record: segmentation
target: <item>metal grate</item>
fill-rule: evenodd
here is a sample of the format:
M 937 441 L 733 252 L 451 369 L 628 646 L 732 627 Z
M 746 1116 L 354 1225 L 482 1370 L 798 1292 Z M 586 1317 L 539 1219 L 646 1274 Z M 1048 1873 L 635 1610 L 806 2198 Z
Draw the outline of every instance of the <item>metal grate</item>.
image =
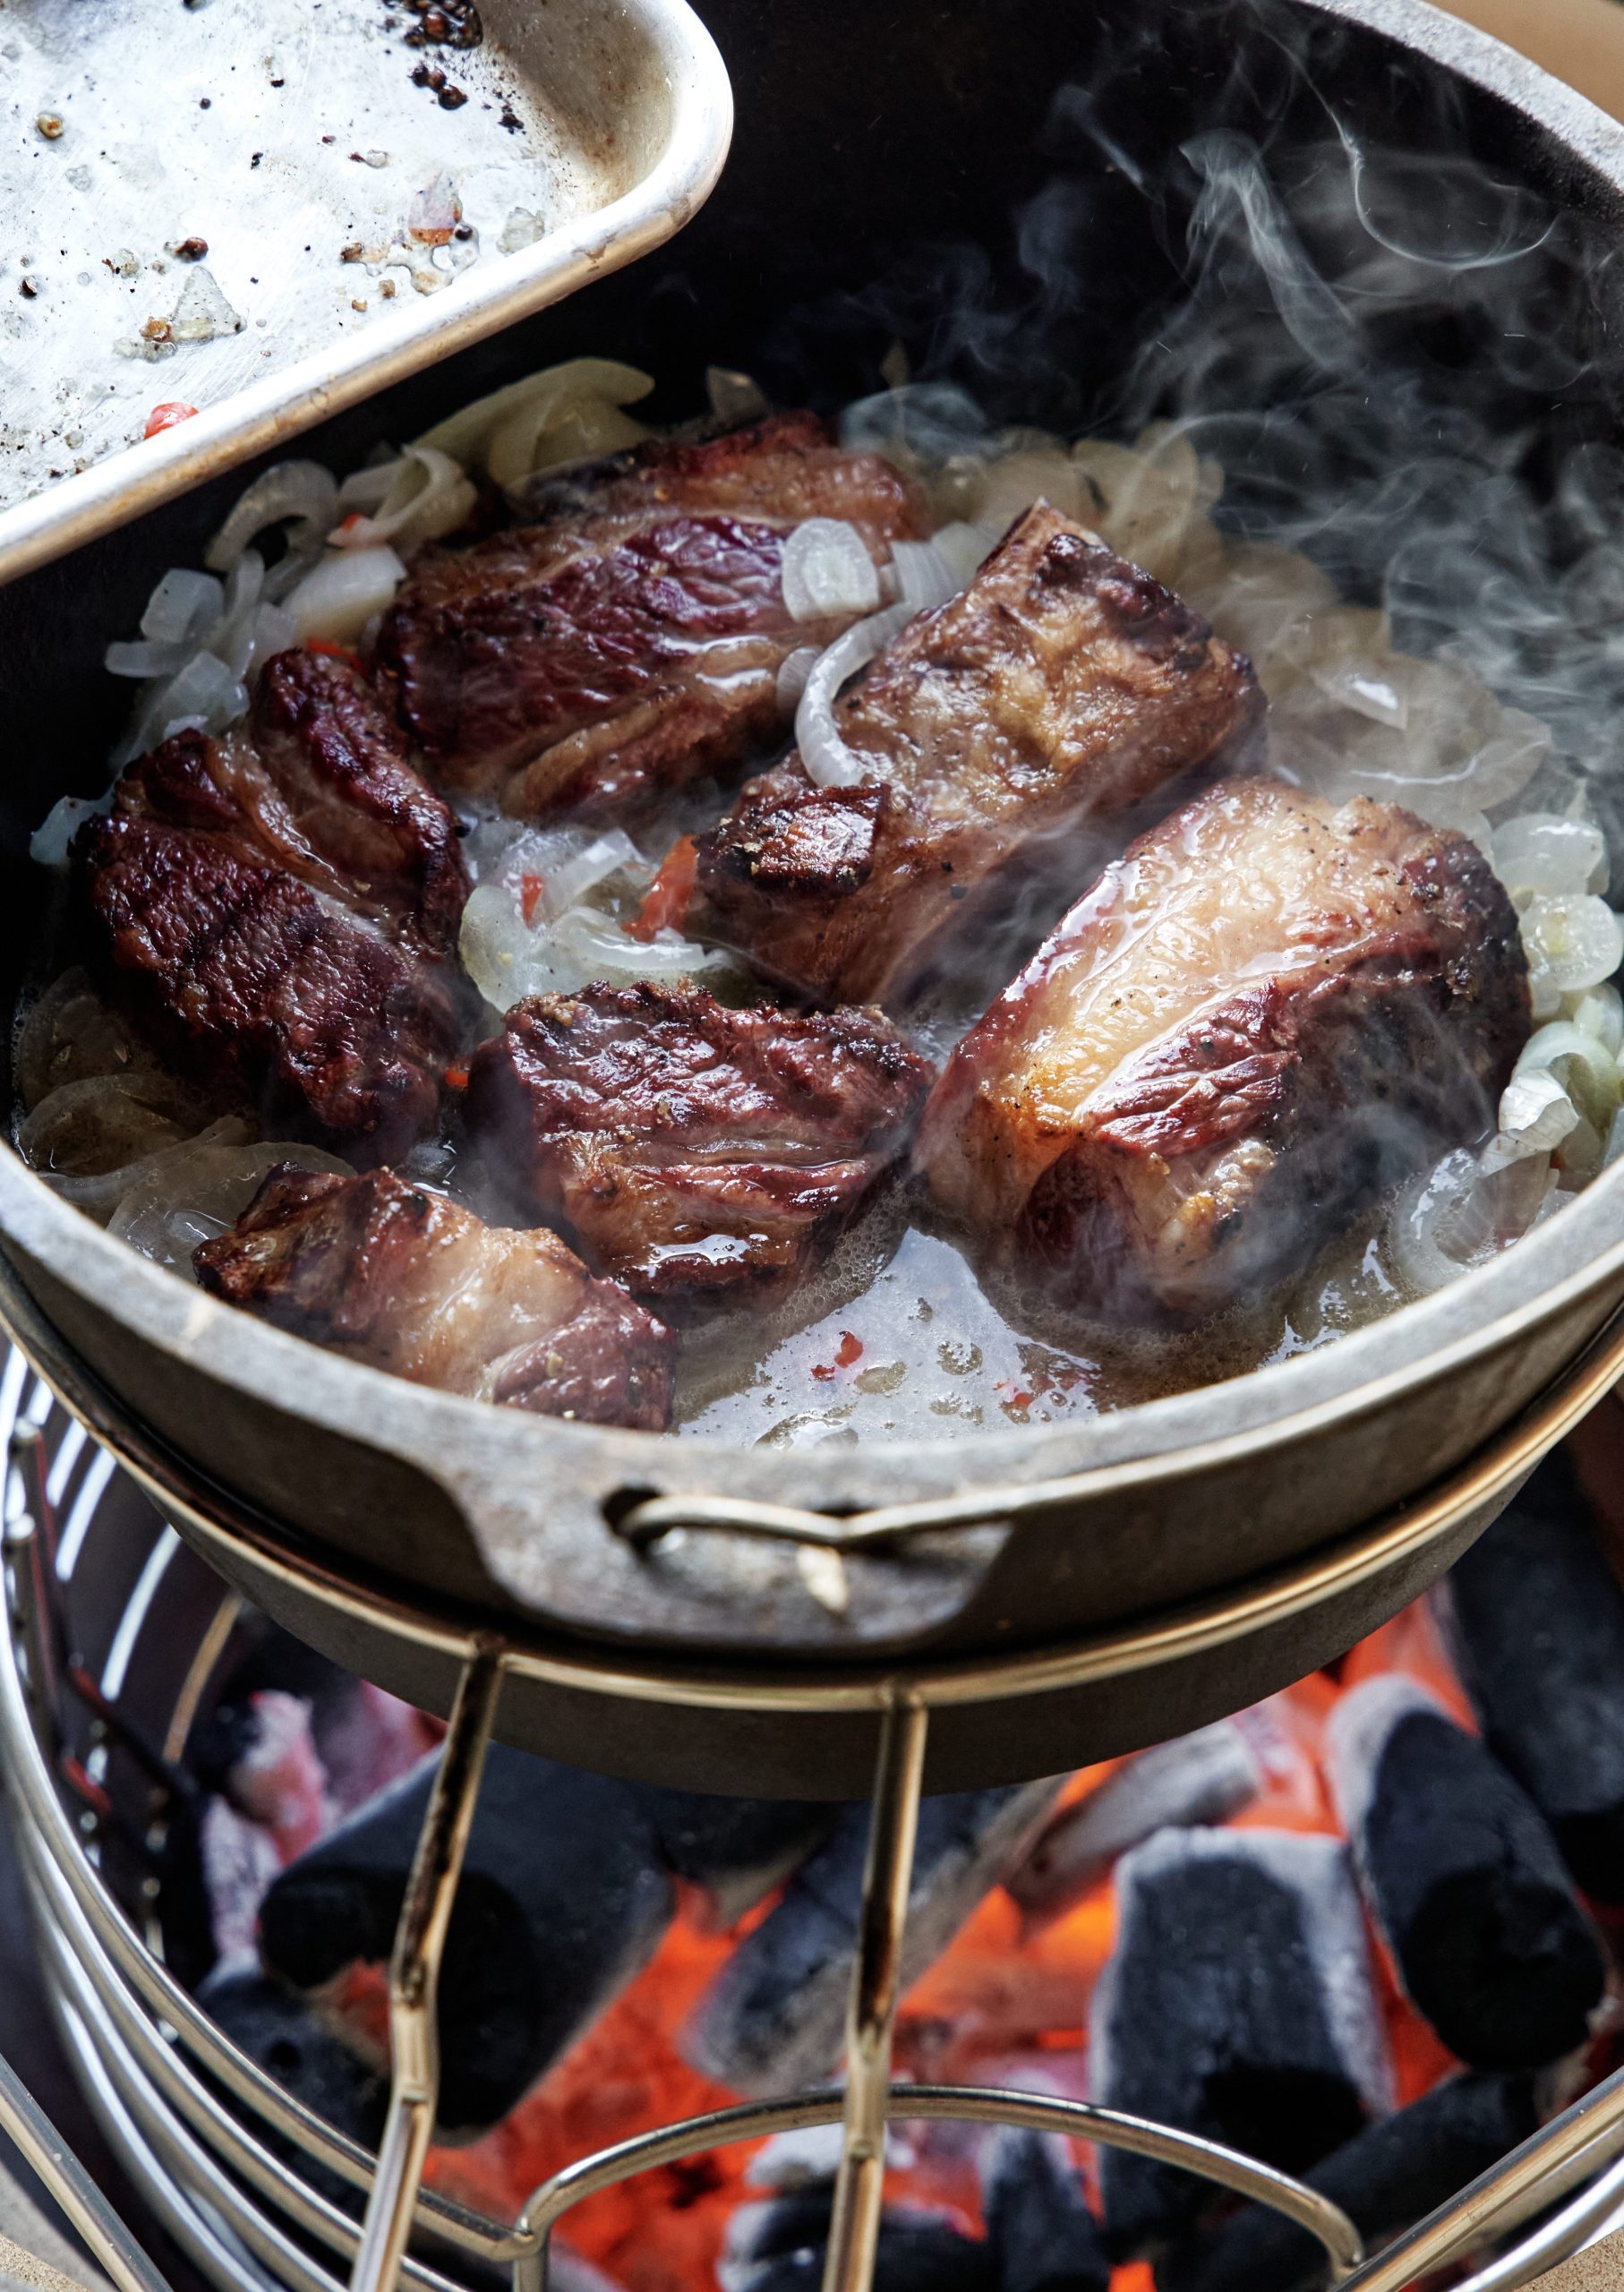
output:
M 863 2292 L 872 2274 L 886 2117 L 973 2120 L 1064 2133 L 1179 2164 L 1285 2213 L 1318 2238 L 1344 2292 L 1396 2292 L 1569 2197 L 1533 2235 L 1471 2277 L 1465 2292 L 1510 2292 L 1624 2218 L 1624 2070 L 1594 2090 L 1457 2199 L 1372 2260 L 1339 2210 L 1301 2184 L 1218 2145 L 1081 2103 L 996 2091 L 889 2085 L 890 2034 L 927 1708 L 900 1681 L 884 1715 L 860 1947 L 849 2016 L 846 2087 L 725 2110 L 638 2137 L 568 2167 L 534 2192 L 513 2222 L 488 2219 L 419 2187 L 435 2102 L 433 1982 L 504 1671 L 502 1645 L 471 1635 L 435 1794 L 425 1818 L 391 1965 L 392 2101 L 376 2161 L 282 2090 L 215 2026 L 166 1968 L 155 1913 L 156 1869 L 189 1786 L 181 1766 L 189 1734 L 236 1646 L 249 1612 L 13 1350 L 0 1374 L 0 1433 L 10 1458 L 4 1494 L 5 1627 L 0 1637 L 0 1748 L 49 1997 L 69 2057 L 110 2145 L 166 2231 L 221 2292 L 383 2292 L 398 2280 L 426 2292 L 461 2292 L 457 2257 L 510 2271 L 516 2292 L 544 2292 L 551 2228 L 581 2198 L 644 2170 L 731 2142 L 844 2119 L 847 2135 L 828 2262 L 828 2292 Z M 0 2117 L 124 2292 L 166 2292 L 161 2280 L 1 2063 Z M 328 2194 L 334 2174 L 357 2192 L 358 2219 Z

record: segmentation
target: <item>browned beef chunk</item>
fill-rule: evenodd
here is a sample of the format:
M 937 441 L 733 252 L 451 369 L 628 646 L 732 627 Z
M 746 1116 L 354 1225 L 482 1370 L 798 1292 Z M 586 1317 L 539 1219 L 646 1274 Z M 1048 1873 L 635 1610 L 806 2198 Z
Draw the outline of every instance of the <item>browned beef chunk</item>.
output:
M 376 906 L 401 933 L 438 954 L 454 947 L 469 885 L 453 816 L 406 760 L 400 733 L 363 678 L 340 659 L 295 648 L 267 663 L 255 697 L 252 723 L 252 740 L 303 836 L 346 878 L 355 903 Z
M 1223 782 L 1139 839 L 1065 919 L 1030 966 L 958 1048 L 927 1107 L 915 1156 L 937 1205 L 970 1232 L 992 1259 L 1013 1264 L 1072 1303 L 1111 1316 L 1201 1315 L 1251 1294 L 1301 1264 L 1384 1185 L 1486 1129 L 1530 1024 L 1527 975 L 1514 910 L 1476 846 L 1396 808 L 1356 799 L 1338 809 L 1268 778 Z
M 816 788 L 798 755 L 746 786 L 726 819 L 698 844 L 697 893 L 688 928 L 744 951 L 758 966 L 823 1001 L 874 1000 L 893 1008 L 938 970 L 962 964 L 979 975 L 976 950 L 990 919 L 1034 873 L 1074 887 L 1108 855 L 1099 829 L 1190 773 L 1243 754 L 1263 708 L 1251 667 L 1174 594 L 1042 502 L 1018 524 L 960 596 L 909 623 L 834 712 L 842 740 L 869 768 L 850 787 Z
M 199 1246 L 192 1261 L 202 1287 L 297 1334 L 413 1381 L 541 1414 L 660 1430 L 669 1420 L 675 1338 L 613 1284 L 595 1279 L 551 1231 L 491 1227 L 470 1211 L 385 1169 L 347 1177 L 285 1167 L 272 1173 L 234 1227 Z
M 110 816 L 87 823 L 74 847 L 77 886 L 116 984 L 168 1049 L 205 1079 L 260 1101 L 268 1117 L 299 1122 L 362 1157 L 388 1157 L 427 1127 L 458 1034 L 457 985 L 444 951 L 453 937 L 467 884 L 449 812 L 404 762 L 398 741 L 358 680 L 342 665 L 295 654 L 268 665 L 253 735 L 182 733 L 128 767 Z
M 384 623 L 378 651 L 400 714 L 439 776 L 453 786 L 495 791 L 512 817 L 624 818 L 667 789 L 736 765 L 773 739 L 779 726 L 776 671 L 792 648 L 833 641 L 843 620 L 795 623 L 782 603 L 782 557 L 786 533 L 808 517 L 830 515 L 856 524 L 880 561 L 893 539 L 919 531 L 919 514 L 910 487 L 878 457 L 842 452 L 812 415 L 783 415 L 700 446 L 653 444 L 537 488 L 543 522 L 461 550 L 426 550 Z
M 594 1265 L 671 1311 L 782 1288 L 802 1273 L 904 1146 L 931 1074 L 878 1013 L 856 1009 L 799 1017 L 766 1005 L 730 1010 L 704 990 L 640 985 L 532 999 L 510 1011 L 502 1034 L 482 1045 L 472 1064 L 466 1108 L 470 1125 L 534 1214 L 562 1223 Z

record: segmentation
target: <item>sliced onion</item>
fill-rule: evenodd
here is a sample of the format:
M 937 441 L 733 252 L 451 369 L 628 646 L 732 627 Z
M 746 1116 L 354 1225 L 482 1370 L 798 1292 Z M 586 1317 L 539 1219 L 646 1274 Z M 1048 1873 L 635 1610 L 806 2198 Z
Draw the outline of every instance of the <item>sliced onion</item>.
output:
M 104 666 L 109 674 L 131 679 L 148 680 L 172 674 L 186 661 L 192 648 L 181 644 L 141 639 L 110 642 L 104 654 Z
M 406 569 L 390 546 L 381 544 L 367 549 L 331 553 L 309 572 L 284 602 L 302 643 L 313 638 L 349 645 L 360 637 L 371 617 L 389 607 Z
M 907 606 L 897 604 L 856 623 L 821 654 L 808 677 L 796 713 L 796 739 L 808 774 L 816 786 L 853 785 L 876 768 L 875 759 L 862 757 L 846 746 L 833 725 L 833 705 L 845 681 L 867 666 L 913 616 Z
M 86 820 L 107 813 L 111 806 L 112 790 L 99 799 L 60 798 L 30 840 L 30 857 L 38 865 L 55 868 L 66 868 L 70 843 Z
M 154 1070 L 130 1073 L 99 1073 L 61 1082 L 44 1096 L 17 1127 L 17 1147 L 29 1165 L 47 1174 L 76 1177 L 98 1176 L 154 1149 L 191 1134 L 196 1128 L 197 1101 L 184 1087 Z
M 466 467 L 483 467 L 498 485 L 512 484 L 544 464 L 534 457 L 550 427 L 562 426 L 574 409 L 593 407 L 611 412 L 644 398 L 654 387 L 653 377 L 617 361 L 580 357 L 542 371 L 478 399 L 425 432 L 415 442 L 447 454 Z M 621 415 L 620 427 L 633 434 L 620 440 L 628 444 L 648 433 Z
M 1398 1272 L 1415 1291 L 1426 1296 L 1444 1287 L 1468 1270 L 1469 1260 L 1455 1253 L 1448 1245 L 1478 1178 L 1476 1160 L 1470 1152 L 1462 1149 L 1448 1156 L 1402 1190 L 1393 1203 L 1388 1227 L 1388 1247 Z
M 261 600 L 265 577 L 264 560 L 257 550 L 244 549 L 227 579 L 221 619 L 207 639 L 209 649 L 226 663 L 238 680 L 245 680 L 254 652 L 255 620 Z
M 1522 936 L 1532 956 L 1536 950 L 1550 984 L 1559 995 L 1587 988 L 1611 978 L 1624 959 L 1624 924 L 1601 897 L 1584 894 L 1534 896 L 1521 915 Z
M 252 642 L 249 665 L 251 674 L 258 671 L 267 660 L 295 645 L 298 640 L 298 624 L 285 606 L 261 602 L 254 616 L 252 627 Z
M 1509 1162 L 1491 1160 L 1492 1146 L 1481 1158 L 1458 1149 L 1404 1188 L 1392 1207 L 1388 1229 L 1388 1250 L 1397 1270 L 1415 1291 L 1426 1295 L 1443 1287 L 1520 1236 L 1536 1219 L 1555 1181 L 1546 1152 L 1520 1156 Z
M 158 744 L 183 728 L 199 727 L 212 732 L 222 731 L 245 712 L 248 696 L 242 680 L 215 654 L 206 651 L 196 654 L 176 675 L 157 689 L 151 704 L 143 712 L 143 723 L 152 727 L 145 745 Z
M 1499 1167 L 1526 1157 L 1551 1151 L 1561 1143 L 1580 1118 L 1578 1108 L 1553 1073 L 1540 1068 L 1516 1071 L 1501 1097 L 1499 1111 L 1499 1133 L 1485 1150 L 1485 1164 Z
M 121 1201 L 149 1176 L 157 1173 L 176 1154 L 189 1154 L 201 1145 L 241 1146 L 252 1135 L 250 1124 L 240 1116 L 223 1116 L 194 1136 L 185 1136 L 102 1173 L 82 1176 L 47 1175 L 47 1181 L 56 1193 L 102 1224 L 111 1218 Z
M 1581 895 L 1588 893 L 1607 856 L 1603 832 L 1590 820 L 1568 818 L 1553 814 L 1526 814 L 1502 822 L 1494 832 L 1493 860 L 1496 871 L 1512 894 Z
M 133 1071 L 141 1063 L 132 1038 L 122 1019 L 105 1003 L 86 970 L 74 965 L 51 982 L 30 1005 L 18 1033 L 13 1061 L 13 1081 L 23 1108 L 32 1110 L 50 1093 L 65 1083 L 98 1075 Z
M 667 928 L 645 941 L 632 938 L 601 910 L 577 905 L 534 928 L 526 923 L 510 886 L 495 883 L 478 885 L 465 908 L 460 941 L 463 964 L 485 1000 L 502 1012 L 530 996 L 551 992 L 574 992 L 594 983 L 618 985 L 649 979 L 672 981 L 685 977 L 707 978 L 716 987 L 740 975 L 733 959 L 690 942 Z
M 210 574 L 182 568 L 172 568 L 163 575 L 151 594 L 140 624 L 142 636 L 154 643 L 182 645 L 201 642 L 218 618 L 225 603 L 222 584 Z
M 860 534 L 847 521 L 822 517 L 804 520 L 789 535 L 783 548 L 781 576 L 785 605 L 792 619 L 803 621 L 874 612 L 880 601 L 878 573 Z
M 895 600 L 915 612 L 933 609 L 949 601 L 966 585 L 956 568 L 933 541 L 922 543 L 899 542 L 893 543 L 891 560 Z
M 1620 1101 L 1619 1063 L 1595 1036 L 1569 1021 L 1558 1020 L 1541 1026 L 1526 1045 L 1514 1070 L 1517 1075 L 1545 1072 L 1557 1081 L 1580 1112 L 1600 1129 L 1605 1130 Z
M 583 902 L 587 894 L 614 876 L 628 869 L 647 873 L 646 864 L 630 837 L 619 828 L 594 839 L 576 855 L 543 871 L 543 909 L 550 919 Z
M 346 476 L 339 484 L 337 505 L 340 520 L 352 514 L 372 515 L 377 512 L 400 473 L 403 456 L 388 449 L 380 449 L 366 465 Z
M 785 656 L 779 669 L 776 682 L 776 699 L 780 715 L 787 719 L 792 718 L 813 668 L 820 655 L 820 648 L 814 646 L 799 646 Z
M 312 460 L 293 460 L 274 465 L 254 480 L 237 502 L 205 552 L 204 562 L 213 572 L 227 573 L 250 544 L 267 528 L 292 521 L 286 542 L 290 554 L 310 553 L 319 547 L 336 519 L 338 486 L 330 472 Z
M 352 1165 L 303 1143 L 269 1141 L 245 1146 L 215 1133 L 227 1125 L 216 1125 L 211 1131 L 150 1159 L 116 1202 L 107 1224 L 109 1232 L 169 1269 L 190 1278 L 192 1252 L 200 1243 L 228 1228 L 245 1210 L 271 1170 L 289 1162 L 303 1169 L 353 1176 Z
M 408 447 L 389 472 L 367 473 L 388 480 L 372 515 L 349 513 L 328 536 L 332 546 L 348 551 L 389 542 L 406 548 L 443 536 L 463 524 L 477 501 L 477 490 L 456 460 L 437 448 L 420 445 Z
M 1615 1060 L 1624 1058 L 1624 1000 L 1617 988 L 1605 983 L 1563 997 L 1564 1013 L 1583 1031 L 1593 1036 Z

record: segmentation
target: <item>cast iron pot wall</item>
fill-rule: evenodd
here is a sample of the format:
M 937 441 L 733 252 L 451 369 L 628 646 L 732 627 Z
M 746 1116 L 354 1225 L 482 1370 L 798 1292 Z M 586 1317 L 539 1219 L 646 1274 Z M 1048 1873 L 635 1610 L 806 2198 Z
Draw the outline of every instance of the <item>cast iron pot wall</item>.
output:
M 1248 1380 L 1073 1427 L 982 1435 L 962 1443 L 775 1454 L 567 1425 L 423 1391 L 311 1349 L 175 1283 L 65 1209 L 8 1153 L 0 1153 L 0 1233 L 28 1291 L 98 1378 L 182 1456 L 272 1516 L 406 1585 L 653 1646 L 871 1659 L 890 1649 L 1013 1647 L 1163 1607 L 1309 1552 L 1434 1481 L 1510 1418 L 1580 1349 L 1624 1296 L 1624 1168 L 1498 1263 L 1372 1330 Z M 707 210 L 664 252 L 296 443 L 341 469 L 499 381 L 577 351 L 621 355 L 659 373 L 671 414 L 691 411 L 709 363 L 753 369 L 782 399 L 833 406 L 877 385 L 877 360 L 900 334 L 919 370 L 957 372 L 996 414 L 1075 426 L 1105 419 L 1129 351 L 1178 295 L 1183 214 L 1147 204 L 1133 177 L 1162 178 L 1191 133 L 1221 123 L 1278 150 L 1327 134 L 1326 97 L 1355 130 L 1406 148 L 1469 152 L 1612 231 L 1624 181 L 1624 135 L 1588 106 L 1471 30 L 1412 0 L 1333 0 L 1330 6 L 1030 0 L 876 8 L 866 0 L 717 0 L 708 13 L 735 79 L 739 125 L 734 157 Z M 95 791 L 128 693 L 98 667 L 107 638 L 132 629 L 158 570 L 197 557 L 242 480 L 210 486 L 0 594 L 0 679 L 8 762 L 0 814 L 5 888 L 0 993 L 10 1004 L 41 945 L 43 883 L 23 859 L 27 833 L 61 791 Z M 700 1534 L 647 1560 L 631 1553 L 603 1518 L 632 1491 L 703 1491 L 840 1509 L 1083 1475 L 1012 1532 L 997 1524 L 936 1535 L 908 1555 L 853 1562 L 850 1612 L 837 1618 L 811 1598 L 788 1552 Z M 1604 356 L 1581 385 L 1500 408 L 1509 429 L 1535 421 L 1548 447 L 1617 433 L 1613 375 Z M 1035 280 L 1021 261 L 1016 216 L 1059 178 L 1085 214 L 1064 279 Z M 1093 90 L 1101 138 L 1069 134 L 1053 100 L 1064 85 Z M 995 323 L 949 327 L 945 280 Z

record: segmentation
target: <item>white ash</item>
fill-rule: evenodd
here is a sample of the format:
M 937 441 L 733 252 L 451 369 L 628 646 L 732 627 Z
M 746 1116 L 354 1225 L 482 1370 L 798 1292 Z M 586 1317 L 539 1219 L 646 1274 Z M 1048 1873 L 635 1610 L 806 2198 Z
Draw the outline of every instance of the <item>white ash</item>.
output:
M 1384 1749 L 1395 1728 L 1406 1719 L 1420 1712 L 1457 1723 L 1438 1698 L 1409 1673 L 1380 1673 L 1344 1692 L 1338 1699 L 1327 1726 L 1324 1757 L 1339 1821 L 1350 1840 L 1363 1836 Z
M 1235 1721 L 1225 1720 L 1146 1750 L 1120 1766 L 1084 1799 L 1061 1810 L 1039 1837 L 1027 1859 L 1005 1880 L 1008 1890 L 1030 1920 L 1055 1917 L 1105 1877 L 1117 1859 L 1165 1827 L 1218 1825 L 1253 1801 L 1265 1787 L 1261 1765 Z
M 265 1829 L 242 1814 L 225 1799 L 213 1795 L 205 1805 L 200 1827 L 200 1849 L 213 1941 L 220 1962 L 228 1967 L 257 1966 L 257 1920 L 262 1895 L 283 1865 L 274 1842 Z

